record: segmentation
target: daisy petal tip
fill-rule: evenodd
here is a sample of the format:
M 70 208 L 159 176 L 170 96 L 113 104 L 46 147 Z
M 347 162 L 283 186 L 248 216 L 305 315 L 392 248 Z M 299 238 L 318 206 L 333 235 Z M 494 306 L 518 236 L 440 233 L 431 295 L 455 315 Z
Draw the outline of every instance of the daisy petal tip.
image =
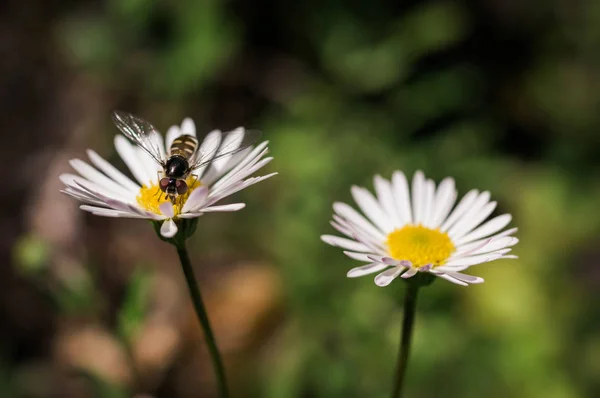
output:
M 432 264 L 428 264 L 423 266 L 418 269 L 419 272 L 429 272 L 432 268 Z
M 167 219 L 169 220 L 164 221 L 160 229 L 160 232 L 162 236 L 166 238 L 170 238 L 174 237 L 177 233 L 178 229 L 175 223 L 172 219 Z
M 329 235 L 321 235 L 320 238 L 323 242 L 333 246 L 335 246 L 332 242 L 330 238 L 332 237 Z
M 374 280 L 376 285 L 379 287 L 385 287 L 389 285 L 394 280 L 391 278 L 379 278 L 379 276 L 376 276 Z
M 356 278 L 360 276 L 362 276 L 357 273 L 355 269 L 351 269 L 346 273 L 346 277 L 349 278 Z
M 159 205 L 159 208 L 162 214 L 167 217 L 170 218 L 174 217 L 175 214 L 174 213 L 173 205 L 169 202 L 164 202 Z
M 401 278 L 406 279 L 410 278 L 417 274 L 418 270 L 415 268 L 410 268 L 408 271 L 404 272 L 401 276 Z
M 380 287 L 384 287 L 387 286 L 402 273 L 403 269 L 400 269 L 396 267 L 389 269 L 377 275 L 374 279 L 375 284 Z
M 69 174 L 60 174 L 59 177 L 59 179 L 63 184 L 68 185 L 71 180 Z

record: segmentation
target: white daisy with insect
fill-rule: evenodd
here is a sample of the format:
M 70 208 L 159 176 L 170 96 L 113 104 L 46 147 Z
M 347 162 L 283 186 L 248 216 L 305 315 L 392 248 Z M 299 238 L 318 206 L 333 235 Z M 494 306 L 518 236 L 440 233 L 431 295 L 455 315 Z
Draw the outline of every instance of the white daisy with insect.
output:
M 91 149 L 87 151 L 91 164 L 79 159 L 74 159 L 69 162 L 78 174 L 61 174 L 60 179 L 66 186 L 62 192 L 85 203 L 79 208 L 99 216 L 147 219 L 160 223 L 160 234 L 166 238 L 175 237 L 181 220 L 196 218 L 208 212 L 227 212 L 240 210 L 245 207 L 245 203 L 217 204 L 221 199 L 277 174 L 254 177 L 250 176 L 271 161 L 272 157 L 265 157 L 268 150 L 268 141 L 253 146 L 261 134 L 240 128 L 224 133 L 218 130 L 210 132 L 200 144 L 196 138 L 196 129 L 193 121 L 187 117 L 180 126 L 173 126 L 168 130 L 165 138 L 148 122 L 127 113 L 113 112 L 113 120 L 124 135 L 117 135 L 114 140 L 116 151 L 129 169 L 135 180 L 131 179 Z
M 470 190 L 455 207 L 457 192 L 453 178 L 445 178 L 437 187 L 433 180 L 426 178 L 423 172 L 417 171 L 413 177 L 411 190 L 405 175 L 397 170 L 390 181 L 378 176 L 374 178 L 375 195 L 365 188 L 353 186 L 350 192 L 363 214 L 346 204 L 338 202 L 333 205 L 334 213 L 331 225 L 346 237 L 323 235 L 322 240 L 330 245 L 342 248 L 347 256 L 368 264 L 349 270 L 347 277 L 357 277 L 376 273 L 375 282 L 378 286 L 388 286 L 396 277 L 411 278 L 420 272 L 429 273 L 460 285 L 482 283 L 484 279 L 461 272 L 474 265 L 515 256 L 508 254 L 518 241 L 513 235 L 518 228 L 504 229 L 511 221 L 511 214 L 502 214 L 487 220 L 496 208 L 497 203 L 490 200 L 490 193 L 486 191 Z

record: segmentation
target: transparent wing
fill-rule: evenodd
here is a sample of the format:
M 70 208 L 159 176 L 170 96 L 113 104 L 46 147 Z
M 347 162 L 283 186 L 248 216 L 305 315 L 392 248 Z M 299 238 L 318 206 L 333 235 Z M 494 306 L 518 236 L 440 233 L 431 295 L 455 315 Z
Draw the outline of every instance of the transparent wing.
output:
M 207 165 L 214 161 L 237 153 L 249 147 L 258 141 L 261 135 L 261 131 L 253 130 L 238 129 L 222 134 L 219 141 L 217 137 L 209 134 L 202 143 L 193 161 L 190 166 L 191 171 Z
M 154 136 L 159 134 L 155 127 L 148 122 L 131 114 L 119 111 L 113 111 L 112 118 L 115 124 L 123 134 L 143 150 L 160 165 L 164 166 L 165 162 L 159 145 L 160 141 Z

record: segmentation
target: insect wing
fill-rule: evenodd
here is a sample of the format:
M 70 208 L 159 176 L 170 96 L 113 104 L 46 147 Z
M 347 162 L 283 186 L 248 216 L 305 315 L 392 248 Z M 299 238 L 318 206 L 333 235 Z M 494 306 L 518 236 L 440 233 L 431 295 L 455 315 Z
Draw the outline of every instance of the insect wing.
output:
M 195 157 L 194 162 L 190 165 L 190 169 L 194 170 L 207 165 L 217 160 L 230 156 L 246 149 L 257 142 L 261 135 L 261 131 L 253 130 L 238 129 L 222 134 L 220 143 L 216 145 L 209 141 L 207 146 L 206 141 L 212 139 L 208 135 L 203 142 Z
M 163 154 L 160 147 L 160 140 L 158 131 L 148 122 L 131 114 L 119 111 L 114 111 L 112 115 L 113 121 L 122 133 L 144 151 L 160 165 L 164 166 L 165 163 Z

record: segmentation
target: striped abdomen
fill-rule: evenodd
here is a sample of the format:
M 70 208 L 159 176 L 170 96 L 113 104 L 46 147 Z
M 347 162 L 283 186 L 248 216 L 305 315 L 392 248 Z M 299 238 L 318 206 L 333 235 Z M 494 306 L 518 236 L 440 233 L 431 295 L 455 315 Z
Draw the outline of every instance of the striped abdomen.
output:
M 170 156 L 180 156 L 186 159 L 191 159 L 196 151 L 198 146 L 198 142 L 196 138 L 190 135 L 182 135 L 174 140 L 170 147 Z

